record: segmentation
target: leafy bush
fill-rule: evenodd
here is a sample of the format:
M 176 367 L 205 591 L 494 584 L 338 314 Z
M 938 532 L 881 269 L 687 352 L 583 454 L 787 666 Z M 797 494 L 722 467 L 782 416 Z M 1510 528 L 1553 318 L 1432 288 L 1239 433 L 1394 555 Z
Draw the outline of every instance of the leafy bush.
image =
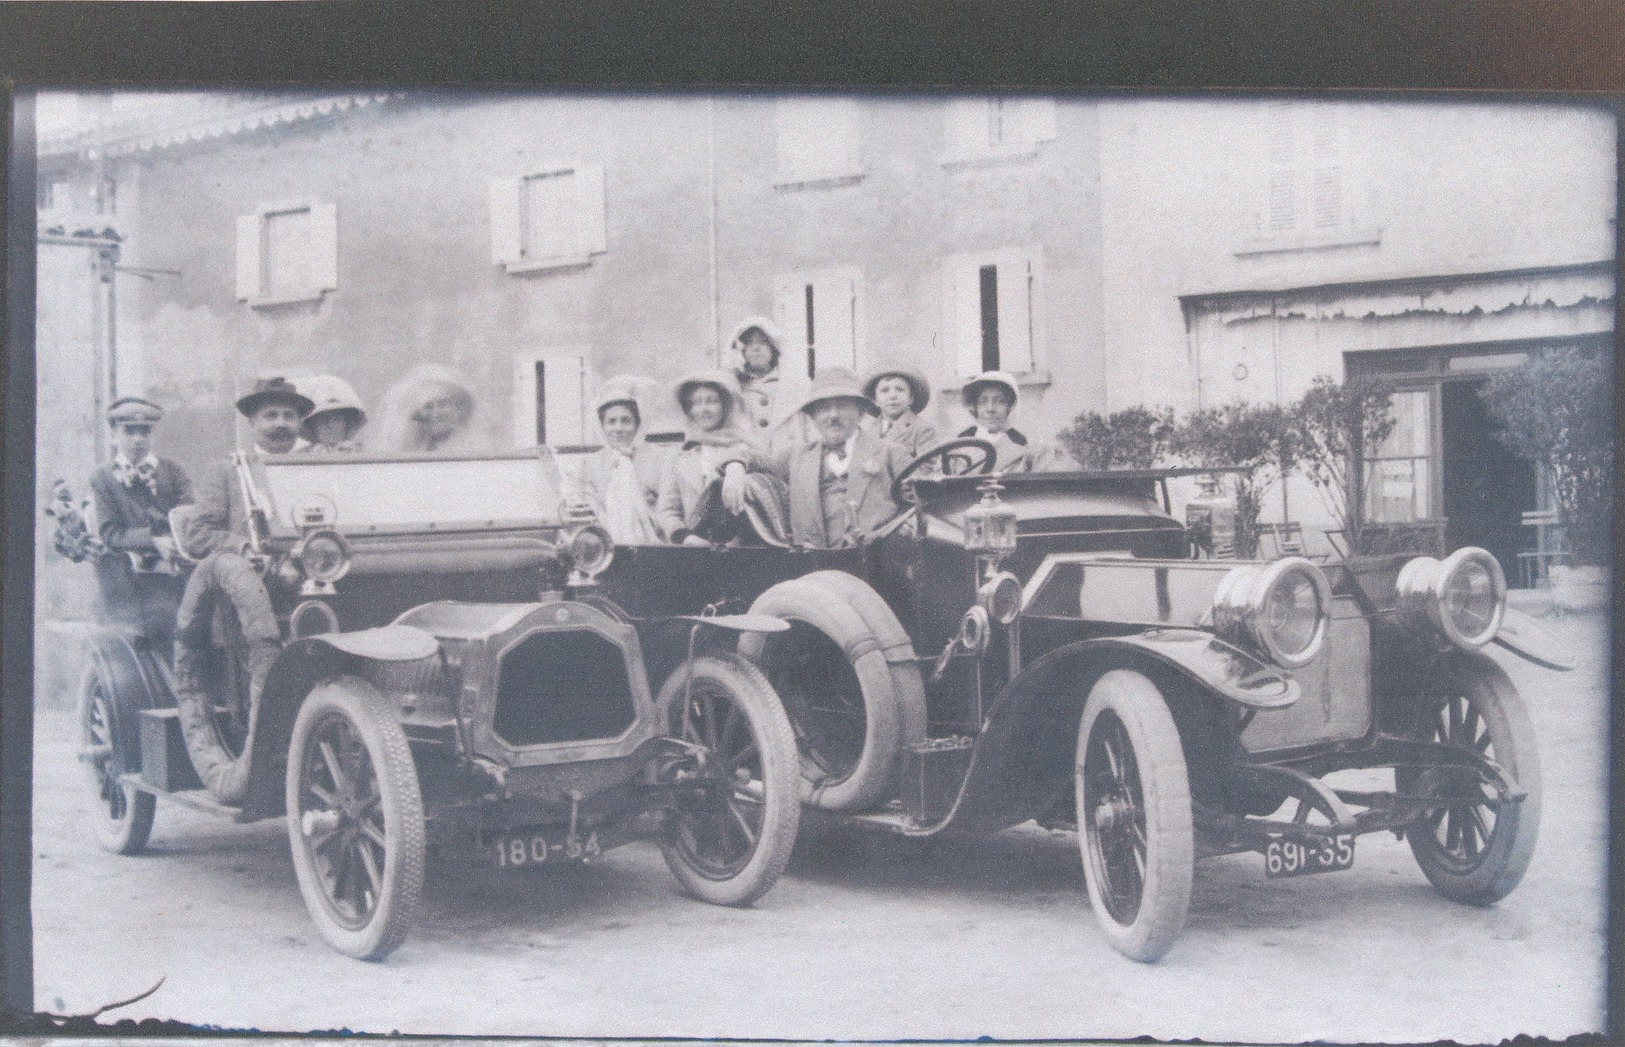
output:
M 1257 553 L 1258 521 L 1264 497 L 1273 486 L 1297 467 L 1303 446 L 1294 411 L 1277 405 L 1255 406 L 1241 401 L 1191 412 L 1174 429 L 1168 441 L 1172 452 L 1195 467 L 1242 467 L 1247 471 L 1235 474 L 1236 493 L 1236 556 L 1249 559 Z
M 1565 348 L 1532 357 L 1522 368 L 1493 375 L 1479 393 L 1489 411 L 1505 428 L 1498 438 L 1517 456 L 1547 465 L 1554 485 L 1559 519 L 1564 527 L 1575 562 L 1587 565 L 1603 564 L 1609 561 L 1612 506 L 1613 446 L 1613 388 L 1610 363 L 1604 354 Z
M 1300 441 L 1303 470 L 1314 485 L 1328 511 L 1342 529 L 1352 550 L 1362 550 L 1365 450 L 1375 448 L 1390 436 L 1396 423 L 1389 393 L 1382 385 L 1367 379 L 1353 379 L 1341 385 L 1328 375 L 1316 376 L 1311 388 L 1292 410 Z
M 1104 417 L 1093 411 L 1079 414 L 1071 425 L 1057 433 L 1057 440 L 1083 470 L 1100 470 L 1154 467 L 1167 458 L 1170 451 L 1169 440 L 1176 426 L 1173 408 L 1154 409 L 1136 405 Z

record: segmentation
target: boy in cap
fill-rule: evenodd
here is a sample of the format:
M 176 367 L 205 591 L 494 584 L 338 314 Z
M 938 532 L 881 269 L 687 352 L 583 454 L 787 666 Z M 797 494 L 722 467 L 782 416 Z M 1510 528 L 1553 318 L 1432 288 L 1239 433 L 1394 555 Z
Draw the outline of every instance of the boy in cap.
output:
M 809 418 L 818 436 L 812 441 L 781 449 L 769 459 L 767 470 L 788 485 L 790 531 L 793 543 L 819 549 L 856 544 L 864 535 L 896 516 L 903 509 L 892 496 L 893 481 L 913 457 L 906 449 L 867 432 L 859 425 L 863 416 L 877 411 L 850 370 L 833 368 L 819 371 L 800 409 Z
M 98 535 L 106 551 L 97 561 L 98 581 L 105 619 L 141 628 L 146 635 L 161 640 L 172 634 L 181 585 L 174 569 L 176 543 L 170 532 L 169 510 L 193 500 L 193 486 L 179 464 L 151 453 L 151 433 L 163 416 L 162 407 L 143 397 L 127 396 L 117 399 L 106 412 L 114 450 L 113 460 L 94 471 L 90 481 L 96 507 Z
M 923 375 L 915 369 L 899 364 L 881 368 L 870 375 L 864 383 L 863 394 L 877 406 L 878 413 L 873 422 L 873 431 L 884 439 L 902 446 L 914 458 L 937 444 L 939 440 L 936 428 L 919 416 L 930 400 L 930 389 Z

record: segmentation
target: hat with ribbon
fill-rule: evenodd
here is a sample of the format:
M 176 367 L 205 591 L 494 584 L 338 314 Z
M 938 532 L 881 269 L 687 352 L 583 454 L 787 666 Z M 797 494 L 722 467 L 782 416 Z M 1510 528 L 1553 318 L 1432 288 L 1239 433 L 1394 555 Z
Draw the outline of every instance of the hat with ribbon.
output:
M 904 364 L 898 363 L 879 368 L 864 381 L 863 392 L 868 399 L 874 400 L 878 383 L 886 378 L 895 377 L 904 380 L 910 388 L 910 410 L 917 414 L 923 411 L 930 399 L 931 394 L 928 382 L 921 372 Z
M 1012 409 L 1019 400 L 1019 391 L 1015 378 L 1008 373 L 1001 371 L 985 371 L 968 381 L 963 388 L 962 393 L 964 405 L 974 412 L 977 398 L 985 388 L 994 387 L 1003 389 L 1009 394 Z
M 282 403 L 293 407 L 302 419 L 312 411 L 315 405 L 311 399 L 300 392 L 296 386 L 286 378 L 278 376 L 258 379 L 253 391 L 237 400 L 236 409 L 243 415 L 250 418 L 262 407 L 271 403 Z
M 810 414 L 817 405 L 823 401 L 843 399 L 852 401 L 868 414 L 878 413 L 878 408 L 866 394 L 855 373 L 845 368 L 833 367 L 819 370 L 812 380 L 810 388 L 800 407 L 801 412 Z
M 338 376 L 323 374 L 300 382 L 298 386 L 306 392 L 314 406 L 304 419 L 300 432 L 309 439 L 314 439 L 314 425 L 320 416 L 331 414 L 339 414 L 346 417 L 352 433 L 366 421 L 366 412 L 358 396 L 348 382 Z

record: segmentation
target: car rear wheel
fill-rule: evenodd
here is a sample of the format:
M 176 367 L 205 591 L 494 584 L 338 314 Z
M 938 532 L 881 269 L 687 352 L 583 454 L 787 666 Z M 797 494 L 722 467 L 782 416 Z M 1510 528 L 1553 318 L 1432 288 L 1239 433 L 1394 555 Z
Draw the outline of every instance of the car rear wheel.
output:
M 666 862 L 682 886 L 697 899 L 720 905 L 749 905 L 771 888 L 787 866 L 800 821 L 800 784 L 794 734 L 774 691 L 758 669 L 741 657 L 698 657 L 672 674 L 657 698 L 668 719 L 671 734 L 686 743 L 687 754 L 666 769 L 675 780 L 674 797 L 661 847 Z
M 155 817 L 156 800 L 153 795 L 121 782 L 120 775 L 135 768 L 126 766 L 125 752 L 129 752 L 111 688 L 99 665 L 93 661 L 85 671 L 78 693 L 78 717 L 80 729 L 80 757 L 86 772 L 92 806 L 92 827 L 98 840 L 106 849 L 119 854 L 135 854 L 143 850 L 149 840 Z
M 1538 833 L 1541 808 L 1540 770 L 1533 732 L 1520 695 L 1499 668 L 1471 661 L 1450 672 L 1422 735 L 1429 741 L 1474 751 L 1497 764 L 1508 778 L 1527 793 L 1519 803 L 1503 804 L 1473 770 L 1451 768 L 1401 769 L 1396 774 L 1399 792 L 1409 795 L 1463 797 L 1463 801 L 1424 812 L 1405 832 L 1418 864 L 1435 889 L 1448 898 L 1465 904 L 1488 905 L 1506 896 L 1518 885 L 1530 862 Z
M 1088 694 L 1078 736 L 1075 787 L 1083 868 L 1091 906 L 1112 947 L 1132 959 L 1150 963 L 1165 954 L 1185 925 L 1191 895 L 1194 867 L 1192 804 L 1186 765 L 1176 725 L 1160 692 L 1146 676 L 1125 669 L 1103 674 Z
M 339 952 L 367 960 L 383 959 L 403 942 L 417 917 L 425 864 L 425 821 L 416 769 L 392 699 L 360 680 L 346 679 L 320 685 L 303 701 L 290 740 L 285 788 L 288 828 L 295 871 L 308 911 L 325 939 Z

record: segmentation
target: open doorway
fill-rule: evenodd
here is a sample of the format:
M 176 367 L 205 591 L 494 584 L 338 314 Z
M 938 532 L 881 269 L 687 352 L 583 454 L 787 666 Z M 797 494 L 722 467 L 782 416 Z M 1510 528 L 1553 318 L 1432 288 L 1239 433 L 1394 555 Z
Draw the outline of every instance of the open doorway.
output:
M 1446 518 L 1446 543 L 1450 550 L 1468 545 L 1481 546 L 1496 556 L 1510 580 L 1518 578 L 1518 553 L 1528 541 L 1521 514 L 1537 508 L 1537 476 L 1533 464 L 1516 457 L 1495 437 L 1499 426 L 1486 410 L 1479 394 L 1485 379 L 1442 382 L 1441 401 L 1443 514 Z

